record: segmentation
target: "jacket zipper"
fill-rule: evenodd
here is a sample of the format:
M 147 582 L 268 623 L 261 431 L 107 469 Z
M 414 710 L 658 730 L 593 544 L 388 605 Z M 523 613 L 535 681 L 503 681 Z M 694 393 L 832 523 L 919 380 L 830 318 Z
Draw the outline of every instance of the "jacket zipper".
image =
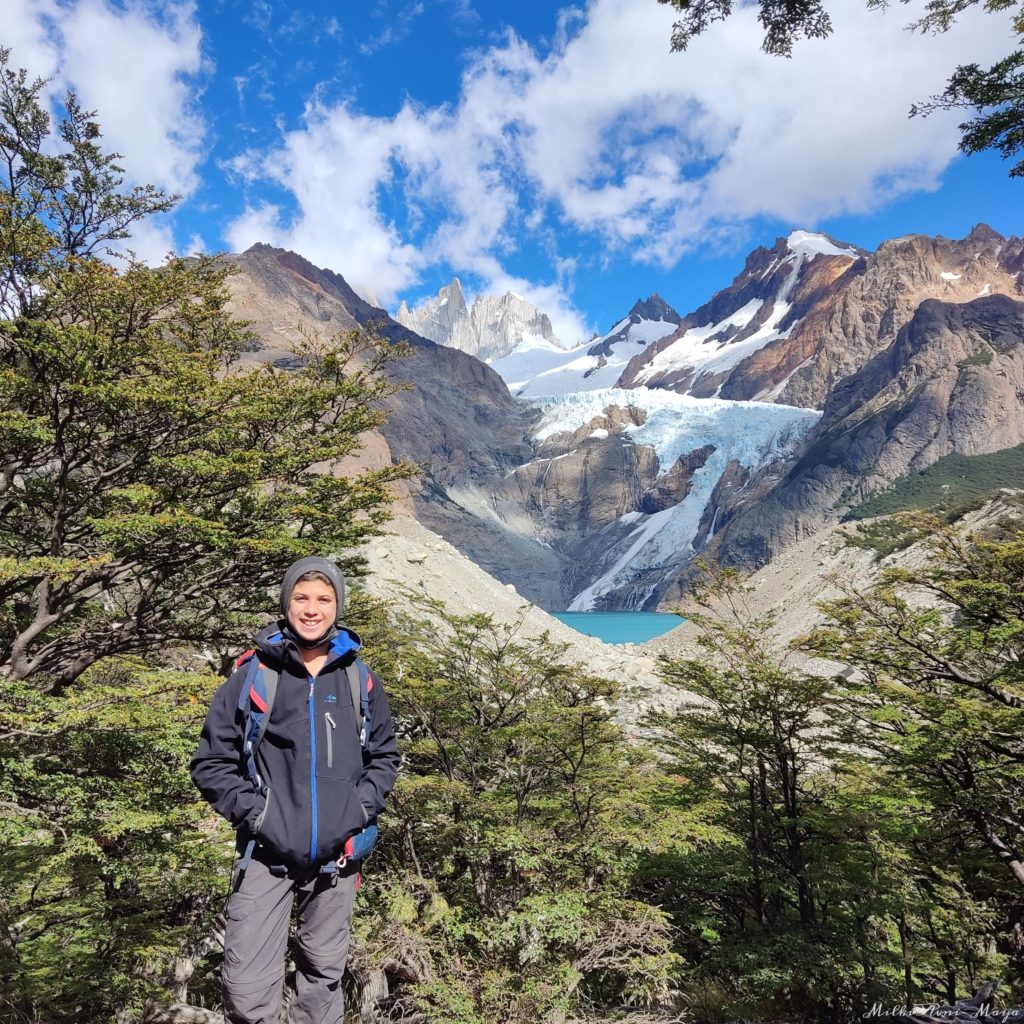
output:
M 329 712 L 325 712 L 325 722 L 327 727 L 325 731 L 327 747 L 327 768 L 333 768 L 333 732 L 337 725 Z
M 311 828 L 310 861 L 315 863 L 316 859 L 318 823 L 316 777 L 316 763 L 317 759 L 316 748 L 314 701 L 315 678 L 310 676 L 308 700 L 311 748 Z

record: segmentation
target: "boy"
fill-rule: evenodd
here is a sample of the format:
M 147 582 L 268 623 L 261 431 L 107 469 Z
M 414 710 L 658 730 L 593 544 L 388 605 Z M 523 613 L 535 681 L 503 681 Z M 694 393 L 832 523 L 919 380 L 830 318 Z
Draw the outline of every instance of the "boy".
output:
M 349 943 L 349 923 L 359 876 L 359 862 L 345 857 L 346 843 L 380 813 L 396 778 L 399 760 L 387 698 L 373 675 L 367 681 L 368 715 L 365 723 L 353 699 L 348 669 L 361 645 L 357 634 L 338 623 L 344 602 L 344 578 L 335 563 L 314 556 L 295 562 L 285 573 L 280 594 L 281 620 L 256 634 L 254 658 L 277 677 L 276 695 L 255 758 L 256 784 L 250 777 L 244 752 L 245 707 L 264 703 L 255 687 L 243 692 L 254 668 L 246 657 L 214 695 L 190 769 L 194 782 L 211 805 L 238 830 L 239 850 L 245 850 L 227 907 L 222 982 L 227 1019 L 234 1024 L 279 1024 L 289 923 L 295 895 L 298 899 L 296 994 L 289 1011 L 290 1024 L 343 1024 L 343 999 L 340 987 Z M 367 731 L 361 744 L 360 726 Z

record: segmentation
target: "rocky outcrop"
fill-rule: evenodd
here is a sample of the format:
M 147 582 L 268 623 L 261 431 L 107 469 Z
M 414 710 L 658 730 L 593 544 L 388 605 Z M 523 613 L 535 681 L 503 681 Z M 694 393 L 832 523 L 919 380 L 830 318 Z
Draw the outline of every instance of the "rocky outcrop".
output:
M 706 552 L 712 557 L 731 564 L 762 565 L 789 546 L 812 534 L 904 475 L 924 469 L 951 451 L 967 455 L 989 453 L 1024 443 L 1024 302 L 993 294 L 963 304 L 926 299 L 898 333 L 893 344 L 839 384 L 828 397 L 820 424 L 809 433 L 800 454 L 780 474 L 762 475 L 748 484 L 749 494 L 721 505 L 720 525 Z M 667 588 L 663 596 L 669 602 L 678 597 L 687 577 L 685 571 L 681 579 Z
M 290 346 L 305 336 L 374 325 L 383 336 L 411 344 L 411 355 L 394 363 L 390 372 L 407 387 L 387 400 L 388 419 L 380 429 L 367 434 L 362 452 L 344 465 L 341 471 L 359 471 L 406 459 L 420 467 L 421 476 L 397 487 L 401 511 L 414 512 L 424 523 L 453 540 L 468 555 L 500 577 L 507 566 L 526 566 L 553 559 L 550 551 L 496 522 L 494 516 L 479 515 L 449 495 L 449 489 L 466 492 L 472 500 L 513 467 L 532 458 L 530 429 L 539 414 L 514 402 L 497 373 L 472 356 L 421 338 L 354 293 L 342 276 L 316 267 L 298 255 L 259 244 L 242 254 L 229 257 L 235 271 L 228 280 L 234 313 L 251 321 L 260 343 L 245 358 L 289 363 Z M 555 578 L 561 568 L 556 555 Z
M 838 282 L 867 254 L 821 235 L 793 231 L 789 237 L 777 239 L 773 248 L 758 247 L 748 257 L 742 271 L 731 284 L 683 319 L 677 331 L 653 345 L 632 360 L 620 378 L 620 387 L 662 387 L 698 397 L 718 397 L 734 399 L 775 398 L 786 376 L 798 366 L 791 353 L 778 351 L 810 310 L 827 303 Z
M 500 296 L 477 295 L 471 308 L 467 308 L 459 280 L 456 276 L 450 284 L 441 288 L 436 298 L 410 310 L 404 300 L 395 316 L 396 321 L 419 334 L 442 345 L 460 350 L 488 362 L 506 356 L 529 338 L 539 338 L 556 347 L 563 347 L 556 338 L 549 318 L 521 296 L 510 291 Z
M 655 292 L 645 300 L 638 300 L 624 319 L 616 324 L 611 331 L 592 344 L 587 350 L 589 355 L 610 357 L 616 345 L 624 343 L 638 345 L 645 348 L 649 339 L 643 331 L 636 331 L 644 322 L 664 324 L 666 333 L 671 331 L 670 324 L 681 325 L 682 317 Z
M 430 479 L 446 483 L 465 478 L 481 480 L 530 457 L 529 424 L 537 415 L 513 401 L 499 376 L 480 361 L 454 349 L 438 346 L 391 319 L 387 312 L 361 299 L 338 273 L 316 267 L 296 254 L 260 244 L 230 259 L 236 271 L 228 281 L 234 311 L 250 321 L 261 341 L 260 347 L 249 358 L 287 358 L 286 349 L 305 335 L 372 326 L 391 341 L 404 341 L 412 347 L 411 355 L 394 363 L 390 373 L 408 387 L 388 400 L 389 419 L 379 432 L 393 460 L 406 459 L 419 465 Z

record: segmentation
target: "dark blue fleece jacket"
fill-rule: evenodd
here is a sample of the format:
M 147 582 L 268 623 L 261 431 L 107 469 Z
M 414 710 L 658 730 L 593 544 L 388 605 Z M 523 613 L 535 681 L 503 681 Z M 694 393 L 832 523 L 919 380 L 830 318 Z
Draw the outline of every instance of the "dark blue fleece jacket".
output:
M 247 776 L 242 750 L 244 722 L 238 704 L 248 665 L 240 666 L 216 692 L 204 724 L 198 748 L 190 764 L 191 777 L 209 803 L 247 838 L 254 836 L 270 860 L 303 869 L 332 861 L 342 853 L 343 842 L 382 810 L 396 778 L 399 760 L 391 715 L 384 690 L 375 676 L 369 694 L 370 716 L 366 749 L 360 749 L 357 719 L 345 666 L 355 658 L 360 645 L 358 635 L 342 626 L 332 642 L 327 663 L 315 679 L 308 677 L 295 644 L 282 635 L 280 624 L 265 628 L 255 638 L 255 649 L 262 662 L 279 673 L 276 700 L 256 757 L 264 791 L 257 794 Z

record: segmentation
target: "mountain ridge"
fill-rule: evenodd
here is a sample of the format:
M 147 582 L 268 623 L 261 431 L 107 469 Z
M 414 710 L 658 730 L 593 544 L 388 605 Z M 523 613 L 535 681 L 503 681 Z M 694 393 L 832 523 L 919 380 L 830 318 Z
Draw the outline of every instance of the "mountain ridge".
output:
M 1024 242 L 980 225 L 960 241 L 914 235 L 886 241 L 870 254 L 819 234 L 798 231 L 752 251 L 733 283 L 683 318 L 660 295 L 638 300 L 607 334 L 564 352 L 539 336 L 491 364 L 418 335 L 354 293 L 339 274 L 313 267 L 299 255 L 261 245 L 235 258 L 249 279 L 228 285 L 248 294 L 266 349 L 251 358 L 272 358 L 300 313 L 307 330 L 340 329 L 377 320 L 385 336 L 410 340 L 415 354 L 396 370 L 409 389 L 390 403 L 390 420 L 379 433 L 378 458 L 415 460 L 424 474 L 408 488 L 407 509 L 489 572 L 543 607 L 653 607 L 682 594 L 698 551 L 731 564 L 757 566 L 839 516 L 844 508 L 948 452 L 1014 441 L 1024 392 L 1020 358 L 1024 349 Z M 441 296 L 456 314 L 466 304 L 457 278 Z M 549 428 L 560 402 L 563 426 Z M 680 341 L 696 362 L 678 358 Z M 745 430 L 754 446 L 741 447 Z
M 513 351 L 526 340 L 541 339 L 554 348 L 565 348 L 556 337 L 549 317 L 515 292 L 507 291 L 499 296 L 477 294 L 471 307 L 467 307 L 459 278 L 455 276 L 450 284 L 442 287 L 435 298 L 424 302 L 411 310 L 403 300 L 395 316 L 397 322 L 437 343 L 464 351 L 486 362 L 501 358 Z

